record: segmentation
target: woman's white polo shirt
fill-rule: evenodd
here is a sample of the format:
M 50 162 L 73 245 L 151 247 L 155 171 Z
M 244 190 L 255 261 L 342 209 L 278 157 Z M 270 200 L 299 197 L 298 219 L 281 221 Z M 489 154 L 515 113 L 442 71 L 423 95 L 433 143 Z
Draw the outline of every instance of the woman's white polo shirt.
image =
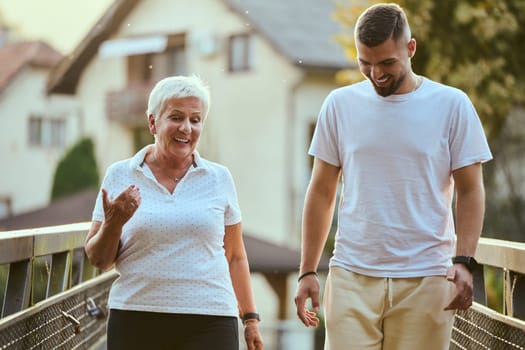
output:
M 140 151 L 132 158 L 115 163 L 108 168 L 102 185 L 108 192 L 110 199 L 115 197 L 131 184 L 140 188 L 141 203 L 134 215 L 123 227 L 118 256 L 115 267 L 120 275 L 111 288 L 108 307 L 118 309 L 157 312 L 234 316 L 238 316 L 238 310 L 223 246 L 226 225 L 237 224 L 242 220 L 232 176 L 226 167 L 203 159 L 195 152 L 193 165 L 171 193 L 157 181 L 144 161 L 149 145 Z M 93 221 L 104 221 L 104 216 L 100 192 L 93 213 Z

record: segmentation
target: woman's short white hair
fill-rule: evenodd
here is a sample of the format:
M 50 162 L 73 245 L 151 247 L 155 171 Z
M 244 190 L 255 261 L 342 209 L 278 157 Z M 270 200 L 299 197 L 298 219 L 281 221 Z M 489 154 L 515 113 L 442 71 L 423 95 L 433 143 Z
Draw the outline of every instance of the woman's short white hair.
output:
M 160 113 L 162 107 L 166 101 L 172 98 L 176 98 L 195 97 L 199 99 L 203 105 L 204 109 L 204 118 L 206 117 L 209 111 L 210 103 L 210 96 L 209 87 L 196 74 L 191 76 L 173 76 L 165 78 L 156 83 L 156 84 L 150 93 L 148 101 L 148 107 L 146 112 L 147 116 L 152 115 L 157 119 Z

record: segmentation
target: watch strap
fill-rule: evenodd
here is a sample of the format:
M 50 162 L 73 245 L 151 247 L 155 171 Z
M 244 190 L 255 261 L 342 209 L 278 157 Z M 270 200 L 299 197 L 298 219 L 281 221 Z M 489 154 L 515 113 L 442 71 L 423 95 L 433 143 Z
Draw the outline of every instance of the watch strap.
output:
M 260 321 L 260 315 L 257 313 L 246 313 L 242 316 L 241 320 L 242 318 L 243 325 L 247 320 L 256 319 L 258 321 Z
M 466 266 L 469 270 L 471 272 L 475 270 L 479 267 L 479 265 L 473 256 L 456 256 L 452 258 L 453 265 L 454 264 L 462 264 Z

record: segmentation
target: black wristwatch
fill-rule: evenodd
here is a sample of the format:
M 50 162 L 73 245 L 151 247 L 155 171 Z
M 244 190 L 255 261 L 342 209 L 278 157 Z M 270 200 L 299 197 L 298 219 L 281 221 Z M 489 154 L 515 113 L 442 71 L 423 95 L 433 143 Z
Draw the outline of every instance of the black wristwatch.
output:
M 466 266 L 467 268 L 471 273 L 476 270 L 480 268 L 480 264 L 476 261 L 474 257 L 468 256 L 456 256 L 452 258 L 453 265 L 454 264 L 462 264 Z
M 258 321 L 260 321 L 260 317 L 258 313 L 247 313 L 243 315 L 241 319 L 244 325 L 247 320 L 256 319 Z

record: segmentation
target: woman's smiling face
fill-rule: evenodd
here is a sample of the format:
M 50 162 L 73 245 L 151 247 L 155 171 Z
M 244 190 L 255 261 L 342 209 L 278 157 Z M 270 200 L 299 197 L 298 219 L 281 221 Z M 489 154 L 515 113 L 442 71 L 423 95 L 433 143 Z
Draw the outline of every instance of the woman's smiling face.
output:
M 175 97 L 166 100 L 161 109 L 156 119 L 153 115 L 149 115 L 149 126 L 151 133 L 155 135 L 155 142 L 162 152 L 171 157 L 182 160 L 192 155 L 197 146 L 203 126 L 205 113 L 203 104 L 198 97 Z

